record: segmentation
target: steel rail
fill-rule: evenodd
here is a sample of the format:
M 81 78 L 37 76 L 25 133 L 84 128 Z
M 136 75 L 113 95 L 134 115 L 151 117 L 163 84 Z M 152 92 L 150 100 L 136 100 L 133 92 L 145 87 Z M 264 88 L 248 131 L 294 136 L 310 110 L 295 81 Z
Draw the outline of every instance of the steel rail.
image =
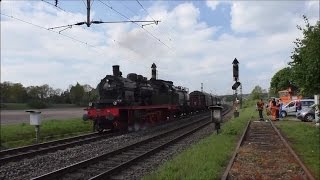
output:
M 211 123 L 212 123 L 210 120 L 184 133 L 173 139 L 161 144 L 150 150 L 144 153 L 139 156 L 133 158 L 111 169 L 101 173 L 89 179 L 92 180 L 101 180 L 105 179 L 109 177 L 116 172 L 119 171 L 124 168 L 129 166 L 133 163 L 147 157 L 160 151 L 166 147 L 180 140 L 197 131 Z M 224 116 L 226 114 L 231 110 L 227 108 L 228 109 L 225 109 L 222 115 Z
M 193 129 L 188 131 L 173 139 L 163 143 L 160 145 L 148 151 L 121 164 L 113 168 L 102 173 L 97 175 L 97 176 L 90 178 L 90 180 L 94 180 L 103 179 L 107 178 L 114 173 L 126 167 L 127 167 L 134 162 L 135 162 L 144 158 L 157 152 L 162 149 L 179 140 L 191 134 L 207 125 L 211 123 L 210 119 L 209 121 L 206 122 L 200 125 Z
M 227 180 L 229 173 L 236 157 L 239 151 L 240 147 L 241 146 L 248 131 L 248 129 L 251 123 L 251 119 L 247 124 L 245 130 L 244 130 L 242 135 L 240 139 L 237 144 L 236 148 L 233 154 L 231 159 L 230 160 L 226 169 L 221 179 L 222 180 Z
M 102 155 L 85 160 L 57 170 L 31 179 L 33 180 L 48 179 L 58 179 L 62 176 L 74 171 L 87 167 L 91 165 L 102 161 L 106 159 L 122 153 L 126 151 L 129 151 L 138 147 L 138 146 L 142 146 L 147 143 L 151 143 L 155 140 L 161 139 L 167 136 L 185 128 L 190 128 L 191 125 L 197 125 L 197 127 L 190 130 L 188 132 L 178 136 L 172 140 L 168 142 L 162 144 L 157 146 L 158 147 L 153 148 L 149 151 L 144 153 L 138 157 L 132 158 L 126 162 L 123 163 L 112 168 L 92 178 L 95 179 L 104 178 L 124 167 L 127 166 L 133 162 L 147 156 L 168 145 L 167 143 L 171 144 L 172 143 L 198 130 L 211 123 L 210 116 L 205 117 L 199 118 L 199 120 L 187 124 L 179 127 L 154 136 L 149 138 L 121 148 L 115 150 L 107 153 L 102 154 Z M 224 115 L 229 112 L 230 109 L 226 108 L 224 112 Z M 204 124 L 199 125 L 199 122 L 205 121 L 203 120 L 207 120 Z
M 273 122 L 271 122 L 271 124 L 273 128 L 276 132 L 284 144 L 289 150 L 292 155 L 293 155 L 295 159 L 298 163 L 303 169 L 305 172 L 307 176 L 310 180 L 315 180 L 315 179 L 308 169 L 303 163 L 294 151 L 288 143 L 284 138 L 280 132 L 275 126 Z
M 27 146 L 16 148 L 0 151 L 0 166 L 7 162 L 9 162 L 14 161 L 33 156 L 47 153 L 73 146 L 79 145 L 87 143 L 94 141 L 96 141 L 114 134 L 110 134 L 107 130 L 106 134 L 92 133 L 77 136 L 58 140 L 42 143 L 34 145 Z
M 272 121 L 270 121 L 272 129 L 273 129 L 281 140 L 281 141 L 289 151 L 290 153 L 298 163 L 304 171 L 306 175 L 309 180 L 315 180 L 315 179 L 308 169 L 305 166 L 294 151 L 288 143 L 283 137 L 279 130 L 277 129 Z M 236 157 L 238 154 L 240 148 L 244 141 L 249 129 L 250 129 L 250 125 L 252 121 L 251 119 L 247 124 L 247 125 L 237 145 L 232 157 L 229 162 L 223 175 L 221 178 L 221 180 L 228 180 L 229 178 L 229 174 Z

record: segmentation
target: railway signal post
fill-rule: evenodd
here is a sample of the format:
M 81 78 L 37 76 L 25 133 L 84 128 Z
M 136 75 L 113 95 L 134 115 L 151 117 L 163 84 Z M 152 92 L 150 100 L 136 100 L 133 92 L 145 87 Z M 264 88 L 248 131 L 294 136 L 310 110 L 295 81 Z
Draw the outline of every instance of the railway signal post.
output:
M 30 125 L 34 125 L 35 127 L 36 137 L 36 141 L 37 145 L 39 143 L 40 135 L 40 130 L 41 118 L 40 114 L 41 116 L 41 111 L 37 111 L 29 110 L 25 112 L 29 112 L 30 114 Z
M 235 106 L 234 117 L 238 117 L 239 116 L 238 107 L 238 103 L 239 105 L 238 100 L 239 102 L 237 95 L 237 89 L 240 85 L 242 91 L 242 87 L 240 82 L 239 81 L 239 68 L 238 64 L 239 64 L 238 60 L 235 58 L 233 62 L 232 61 L 233 67 L 233 77 L 235 82 L 232 87 L 232 88 L 235 92 L 235 99 L 234 104 Z

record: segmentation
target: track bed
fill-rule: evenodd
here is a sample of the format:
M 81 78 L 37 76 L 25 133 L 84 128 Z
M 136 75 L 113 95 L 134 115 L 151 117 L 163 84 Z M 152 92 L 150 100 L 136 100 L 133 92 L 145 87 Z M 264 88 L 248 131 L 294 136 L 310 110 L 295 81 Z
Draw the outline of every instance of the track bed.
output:
M 249 123 L 243 138 L 240 141 L 234 157 L 231 161 L 223 179 L 297 179 L 295 180 L 304 179 L 314 179 L 278 131 L 271 122 L 257 121 L 253 121 Z

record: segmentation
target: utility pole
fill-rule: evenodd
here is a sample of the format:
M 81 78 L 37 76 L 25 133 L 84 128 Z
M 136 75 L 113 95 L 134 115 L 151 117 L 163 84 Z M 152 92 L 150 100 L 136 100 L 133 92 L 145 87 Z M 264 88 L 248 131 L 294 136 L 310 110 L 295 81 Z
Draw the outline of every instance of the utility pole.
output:
M 242 102 L 243 100 L 242 97 L 243 99 L 242 94 L 242 84 L 240 84 L 240 109 L 242 109 Z
M 201 92 L 203 92 L 203 83 L 201 83 Z
M 87 23 L 86 23 L 88 28 L 89 26 L 90 28 L 91 23 L 90 16 L 90 7 L 91 9 L 90 5 L 91 7 L 90 2 L 92 0 L 87 0 Z

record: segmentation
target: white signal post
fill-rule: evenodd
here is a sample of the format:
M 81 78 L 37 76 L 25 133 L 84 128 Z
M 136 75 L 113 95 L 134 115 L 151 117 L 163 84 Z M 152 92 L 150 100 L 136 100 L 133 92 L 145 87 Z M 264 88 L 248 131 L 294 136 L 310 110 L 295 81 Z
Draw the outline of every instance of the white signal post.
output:
M 30 125 L 34 125 L 35 126 L 36 138 L 36 142 L 38 145 L 40 137 L 40 133 L 41 117 L 41 111 L 27 110 L 29 111 L 25 111 L 30 113 Z

